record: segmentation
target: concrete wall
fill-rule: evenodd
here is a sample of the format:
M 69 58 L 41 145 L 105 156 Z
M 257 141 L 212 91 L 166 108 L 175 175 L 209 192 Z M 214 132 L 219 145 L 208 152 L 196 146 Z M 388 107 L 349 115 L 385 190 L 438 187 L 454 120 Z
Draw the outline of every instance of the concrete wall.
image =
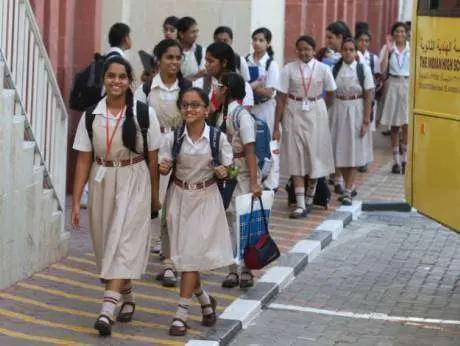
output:
M 44 190 L 43 185 L 43 178 L 44 170 L 35 154 L 35 142 L 24 142 L 24 116 L 15 116 L 15 98 L 14 91 L 10 90 L 3 91 L 0 86 L 0 164 L 2 168 L 0 176 L 0 289 L 7 287 L 15 282 L 25 278 L 66 256 L 68 251 L 68 231 L 64 238 L 61 233 L 61 212 L 57 210 L 57 206 L 52 190 Z M 0 75 L 0 83 L 4 82 Z
M 163 20 L 171 14 L 180 17 L 188 15 L 193 17 L 197 20 L 200 32 L 198 41 L 201 45 L 206 46 L 213 42 L 213 31 L 217 26 L 224 25 L 230 26 L 234 32 L 234 49 L 240 54 L 245 55 L 250 52 L 252 31 L 260 26 L 266 26 L 272 31 L 274 38 L 273 43 L 277 59 L 282 63 L 284 44 L 283 46 L 284 28 L 284 0 L 154 0 L 103 0 L 103 6 L 101 26 L 102 36 L 101 48 L 104 52 L 108 48 L 107 35 L 110 26 L 117 21 L 122 21 L 131 26 L 132 30 L 133 47 L 128 53 L 128 57 L 132 63 L 138 77 L 142 71 L 140 61 L 137 54 L 138 50 L 143 49 L 150 52 L 156 44 L 163 38 L 162 27 Z

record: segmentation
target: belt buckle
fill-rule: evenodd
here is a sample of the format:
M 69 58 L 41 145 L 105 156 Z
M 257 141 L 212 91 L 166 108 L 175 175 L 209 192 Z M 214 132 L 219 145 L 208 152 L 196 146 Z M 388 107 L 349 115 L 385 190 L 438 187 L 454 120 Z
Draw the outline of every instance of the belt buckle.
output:
M 189 188 L 189 190 L 195 190 L 199 189 L 197 187 L 198 184 L 194 183 L 195 184 L 188 184 Z
M 113 167 L 118 167 L 116 168 L 122 167 L 122 165 L 121 161 L 116 160 L 112 161 L 113 163 Z

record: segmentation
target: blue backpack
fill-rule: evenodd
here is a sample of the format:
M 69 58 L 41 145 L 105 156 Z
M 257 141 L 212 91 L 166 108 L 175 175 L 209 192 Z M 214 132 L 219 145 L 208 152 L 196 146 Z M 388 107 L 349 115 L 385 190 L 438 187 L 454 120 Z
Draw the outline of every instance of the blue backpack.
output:
M 254 119 L 256 124 L 256 136 L 255 149 L 259 167 L 261 171 L 265 163 L 265 158 L 270 159 L 271 157 L 270 143 L 271 139 L 270 130 L 266 122 L 263 120 L 250 113 Z M 242 111 L 246 109 L 240 105 L 235 111 L 232 117 L 233 121 L 233 125 L 234 131 L 239 131 L 240 125 L 239 117 Z

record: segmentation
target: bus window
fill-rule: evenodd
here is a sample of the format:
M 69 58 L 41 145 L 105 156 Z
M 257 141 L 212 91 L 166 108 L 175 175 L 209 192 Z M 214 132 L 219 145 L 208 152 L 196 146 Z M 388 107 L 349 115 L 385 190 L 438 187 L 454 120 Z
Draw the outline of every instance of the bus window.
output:
M 418 5 L 418 15 L 422 16 L 445 17 L 460 17 L 460 0 L 419 0 Z

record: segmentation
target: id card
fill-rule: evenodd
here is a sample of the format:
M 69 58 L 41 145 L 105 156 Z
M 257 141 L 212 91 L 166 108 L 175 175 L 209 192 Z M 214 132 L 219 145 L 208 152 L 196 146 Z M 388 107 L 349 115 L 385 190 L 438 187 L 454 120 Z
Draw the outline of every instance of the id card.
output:
M 107 167 L 103 166 L 100 166 L 98 170 L 95 178 L 95 182 L 101 183 L 103 180 L 107 171 Z
M 311 108 L 311 105 L 309 100 L 304 100 L 302 103 L 302 111 L 308 112 Z

